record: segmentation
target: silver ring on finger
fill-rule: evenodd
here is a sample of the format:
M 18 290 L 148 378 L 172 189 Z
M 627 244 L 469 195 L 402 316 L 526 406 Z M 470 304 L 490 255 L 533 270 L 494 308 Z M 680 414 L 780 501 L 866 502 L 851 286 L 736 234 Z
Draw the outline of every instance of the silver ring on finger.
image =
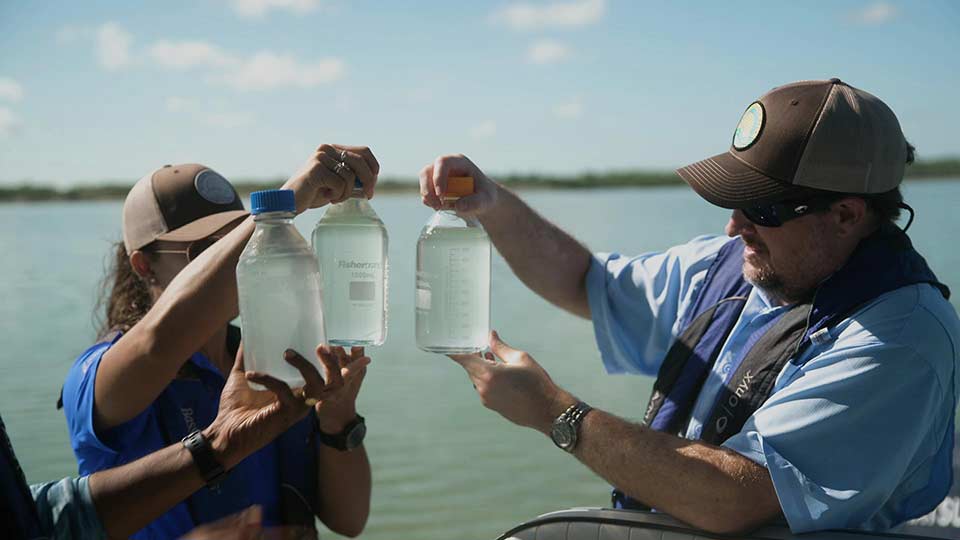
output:
M 340 155 L 340 160 L 341 162 L 345 162 L 347 158 L 347 154 L 346 150 L 341 150 Z
M 335 165 L 334 170 L 338 175 L 342 174 L 345 171 L 350 171 L 350 168 L 345 162 L 341 161 Z

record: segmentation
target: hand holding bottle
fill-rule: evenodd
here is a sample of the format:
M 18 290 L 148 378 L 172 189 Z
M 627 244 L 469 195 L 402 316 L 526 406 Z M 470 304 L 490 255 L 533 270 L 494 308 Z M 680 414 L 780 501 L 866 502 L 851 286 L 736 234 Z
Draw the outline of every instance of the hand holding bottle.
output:
M 463 197 L 452 203 L 452 208 L 459 214 L 471 216 L 479 216 L 494 206 L 497 202 L 499 186 L 485 175 L 473 162 L 461 154 L 441 156 L 421 170 L 419 177 L 422 202 L 433 209 L 438 210 L 445 207 L 444 196 L 447 192 L 447 182 L 450 177 L 469 176 L 474 179 L 475 191 L 473 195 Z
M 305 383 L 302 387 L 293 389 L 284 381 L 262 372 L 245 371 L 243 346 L 241 346 L 222 393 L 217 417 L 204 431 L 219 461 L 226 469 L 230 469 L 247 457 L 269 443 L 306 415 L 312 407 L 318 410 L 343 408 L 343 403 L 353 403 L 371 359 L 359 353 L 348 362 L 341 360 L 345 353 L 322 346 L 315 349 L 316 357 L 322 365 L 327 377 L 325 381 L 315 364 L 292 351 L 284 354 L 283 361 L 299 372 Z M 248 385 L 248 381 L 256 383 L 267 390 L 255 390 Z
M 317 208 L 331 202 L 340 202 L 349 198 L 353 191 L 355 179 L 359 179 L 363 186 L 363 192 L 367 198 L 372 198 L 379 171 L 379 163 L 369 148 L 364 146 L 351 146 L 331 144 L 321 144 L 300 169 L 283 185 L 283 189 L 292 189 L 296 195 L 296 212 L 300 213 L 311 208 Z

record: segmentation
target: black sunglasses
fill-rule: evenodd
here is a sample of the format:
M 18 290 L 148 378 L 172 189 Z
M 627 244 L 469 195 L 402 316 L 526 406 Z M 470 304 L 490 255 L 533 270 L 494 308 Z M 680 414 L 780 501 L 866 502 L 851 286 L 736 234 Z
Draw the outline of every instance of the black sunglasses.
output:
M 819 211 L 827 210 L 836 199 L 833 195 L 805 200 L 773 203 L 769 205 L 745 208 L 741 209 L 746 218 L 756 225 L 767 227 L 779 227 L 791 220 Z

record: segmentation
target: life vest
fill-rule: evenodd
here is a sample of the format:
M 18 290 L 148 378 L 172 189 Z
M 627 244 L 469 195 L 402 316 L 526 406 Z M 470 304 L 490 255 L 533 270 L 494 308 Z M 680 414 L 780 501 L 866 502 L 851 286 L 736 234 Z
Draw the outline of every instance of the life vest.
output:
M 907 235 L 892 225 L 885 225 L 860 243 L 844 266 L 820 284 L 808 300 L 791 306 L 753 333 L 734 359 L 732 376 L 722 389 L 704 425 L 700 440 L 717 446 L 741 430 L 746 421 L 770 396 L 778 376 L 788 361 L 800 365 L 803 352 L 822 335 L 867 303 L 885 293 L 913 284 L 928 283 L 938 288 L 945 298 L 949 298 L 950 290 L 939 282 L 922 257 L 913 247 Z M 644 417 L 644 424 L 652 429 L 683 436 L 697 398 L 725 342 L 736 324 L 753 287 L 742 274 L 744 244 L 739 237 L 723 245 L 708 271 L 698 297 L 687 311 L 682 321 L 680 334 L 667 353 L 659 371 Z M 615 508 L 650 509 L 615 488 L 612 499 Z
M 23 472 L 15 455 L 4 424 L 0 416 L 0 537 L 7 539 L 36 539 L 43 538 L 39 519 L 33 498 Z

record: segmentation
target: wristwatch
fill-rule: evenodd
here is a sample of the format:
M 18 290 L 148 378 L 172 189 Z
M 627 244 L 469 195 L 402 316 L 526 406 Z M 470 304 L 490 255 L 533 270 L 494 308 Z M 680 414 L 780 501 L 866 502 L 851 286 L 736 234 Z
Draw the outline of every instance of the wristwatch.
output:
M 321 443 L 341 451 L 348 451 L 354 449 L 362 444 L 366 434 L 365 418 L 358 414 L 356 418 L 346 425 L 340 433 L 332 435 L 324 432 L 318 428 L 317 430 L 319 439 Z
M 579 429 L 581 423 L 586 414 L 592 410 L 592 407 L 581 401 L 574 404 L 567 408 L 553 423 L 550 435 L 555 445 L 568 453 L 573 451 L 578 441 Z
M 184 447 L 188 449 L 205 482 L 208 487 L 214 487 L 226 476 L 227 472 L 219 461 L 217 461 L 209 442 L 199 430 L 195 430 L 181 440 Z

